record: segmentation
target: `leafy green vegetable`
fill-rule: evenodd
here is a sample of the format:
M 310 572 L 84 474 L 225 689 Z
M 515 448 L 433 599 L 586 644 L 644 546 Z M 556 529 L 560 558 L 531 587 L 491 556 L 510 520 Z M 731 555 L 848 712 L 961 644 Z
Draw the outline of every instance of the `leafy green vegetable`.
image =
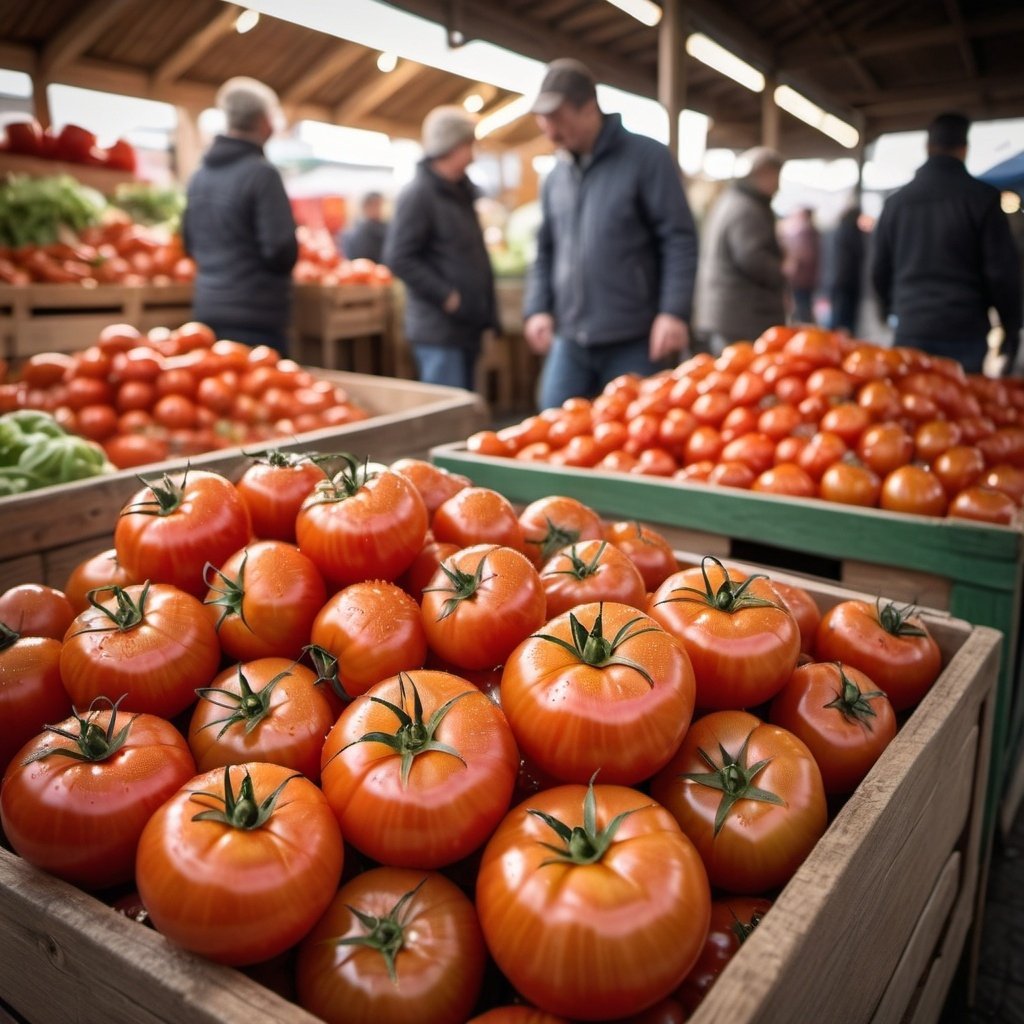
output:
M 38 488 L 95 476 L 113 469 L 100 445 L 68 433 L 47 413 L 30 410 L 20 410 L 0 416 L 0 497 Z
M 84 186 L 69 175 L 59 175 L 48 177 L 30 177 L 12 174 L 0 187 L 0 245 L 15 247 L 31 244 L 42 245 L 51 244 L 59 239 L 62 227 L 79 233 L 86 227 L 98 223 L 106 204 L 101 194 Z
M 185 207 L 185 195 L 180 189 L 157 186 L 139 181 L 138 183 L 122 183 L 116 187 L 112 204 L 124 211 L 137 223 L 152 226 L 166 226 L 172 233 L 178 231 L 181 216 Z

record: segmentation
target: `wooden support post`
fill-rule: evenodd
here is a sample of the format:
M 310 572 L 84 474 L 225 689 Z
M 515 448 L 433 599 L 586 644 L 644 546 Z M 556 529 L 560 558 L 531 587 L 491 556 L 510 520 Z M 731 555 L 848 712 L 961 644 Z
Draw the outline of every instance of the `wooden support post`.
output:
M 44 129 L 51 127 L 52 123 L 51 115 L 47 92 L 49 82 L 44 78 L 32 76 L 32 95 L 33 111 L 35 118 Z
M 765 87 L 762 97 L 762 122 L 761 141 L 762 145 L 778 151 L 780 143 L 780 111 L 774 100 L 774 92 L 777 86 L 777 79 L 774 73 L 765 73 Z
M 679 143 L 679 117 L 686 103 L 686 59 L 684 49 L 686 29 L 682 0 L 662 0 L 663 16 L 659 26 L 658 73 L 658 99 L 668 114 L 668 147 L 678 161 Z
M 174 133 L 174 145 L 173 156 L 175 176 L 179 182 L 184 183 L 189 179 L 199 163 L 202 155 L 202 143 L 198 127 L 198 112 L 195 108 L 179 105 L 175 107 L 176 115 L 176 125 Z

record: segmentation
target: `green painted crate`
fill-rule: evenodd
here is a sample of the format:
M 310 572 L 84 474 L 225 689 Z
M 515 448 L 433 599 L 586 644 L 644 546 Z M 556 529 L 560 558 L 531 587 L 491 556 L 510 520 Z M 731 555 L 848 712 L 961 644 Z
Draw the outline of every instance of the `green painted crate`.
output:
M 795 499 L 659 479 L 529 463 L 468 453 L 463 443 L 433 448 L 432 457 L 437 464 L 469 476 L 476 484 L 496 489 L 515 502 L 526 502 L 552 493 L 573 496 L 607 516 L 640 520 L 668 528 L 669 537 L 678 548 L 739 558 L 838 580 L 846 587 L 945 610 L 976 625 L 992 626 L 1004 634 L 993 744 L 988 826 L 1001 806 L 1002 827 L 1007 831 L 1024 790 L 1021 748 L 1024 743 L 1024 675 L 1021 664 L 1022 592 L 1024 585 L 1024 535 L 1022 529 L 849 507 L 823 501 Z

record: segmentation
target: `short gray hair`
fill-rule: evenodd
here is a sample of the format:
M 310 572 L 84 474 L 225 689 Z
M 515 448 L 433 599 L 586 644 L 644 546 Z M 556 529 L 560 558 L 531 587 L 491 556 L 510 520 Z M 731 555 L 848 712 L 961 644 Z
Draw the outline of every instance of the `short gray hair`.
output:
M 282 117 L 279 99 L 273 89 L 256 79 L 241 76 L 232 78 L 225 82 L 218 91 L 216 99 L 217 106 L 225 115 L 228 131 L 251 132 L 256 129 L 261 118 L 266 117 L 272 126 L 276 126 Z

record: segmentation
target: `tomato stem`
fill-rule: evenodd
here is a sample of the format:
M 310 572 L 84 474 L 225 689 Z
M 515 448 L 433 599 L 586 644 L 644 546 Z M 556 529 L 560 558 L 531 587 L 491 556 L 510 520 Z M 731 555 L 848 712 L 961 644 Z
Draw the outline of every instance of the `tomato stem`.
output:
M 431 751 L 449 754 L 465 764 L 461 754 L 454 748 L 436 739 L 435 735 L 445 717 L 458 700 L 471 695 L 472 691 L 467 690 L 457 694 L 435 710 L 428 720 L 424 723 L 422 701 L 412 678 L 405 673 L 399 673 L 400 706 L 378 697 L 369 696 L 368 700 L 381 705 L 393 713 L 398 721 L 398 727 L 395 733 L 370 731 L 339 750 L 338 754 L 358 743 L 370 742 L 383 744 L 401 757 L 401 784 L 406 787 L 414 758 Z M 412 691 L 413 699 L 413 708 L 411 716 L 406 708 L 407 701 L 406 682 Z
M 551 557 L 563 548 L 576 543 L 580 538 L 580 530 L 561 526 L 553 522 L 549 517 L 545 516 L 546 532 L 542 538 L 524 538 L 527 544 L 539 547 L 541 562 L 546 563 Z
M 569 568 L 561 570 L 553 570 L 545 576 L 562 574 L 571 576 L 577 580 L 581 581 L 597 574 L 599 570 L 602 557 L 607 546 L 607 541 L 602 541 L 591 559 L 586 561 L 580 557 L 575 544 L 564 553 L 570 564 Z
M 396 960 L 397 955 L 404 945 L 406 928 L 413 900 L 427 880 L 426 875 L 414 889 L 404 894 L 385 916 L 379 917 L 364 912 L 353 906 L 346 904 L 347 909 L 354 915 L 366 930 L 364 935 L 336 939 L 337 945 L 362 946 L 377 950 L 384 957 L 390 980 L 397 982 Z
M 134 513 L 146 515 L 168 516 L 178 510 L 183 502 L 187 480 L 191 468 L 188 464 L 179 481 L 175 482 L 169 474 L 163 474 L 160 483 L 149 481 L 140 475 L 136 477 L 154 494 L 151 500 L 144 500 L 128 506 L 119 513 L 123 516 Z
M 900 610 L 894 602 L 888 602 L 882 607 L 880 598 L 876 598 L 876 616 L 883 629 L 892 636 L 899 637 L 922 637 L 928 635 L 925 630 L 912 624 L 908 621 L 916 612 L 916 608 L 910 603 Z
M 877 716 L 869 700 L 885 697 L 882 690 L 863 692 L 857 684 L 846 675 L 843 665 L 839 661 L 835 662 L 840 678 L 840 687 L 835 699 L 822 706 L 826 708 L 835 708 L 848 722 L 860 722 L 870 731 L 874 731 L 871 719 Z
M 314 685 L 326 684 L 338 698 L 348 705 L 353 699 L 342 682 L 340 659 L 321 645 L 310 644 L 303 648 L 303 652 L 309 655 L 310 659 L 317 674 L 317 678 Z
M 583 663 L 596 668 L 603 668 L 615 665 L 631 668 L 640 673 L 651 688 L 655 685 L 654 680 L 644 667 L 635 661 L 620 656 L 617 651 L 625 642 L 647 633 L 660 631 L 660 627 L 654 625 L 632 629 L 646 617 L 638 615 L 621 626 L 611 640 L 603 635 L 603 601 L 599 606 L 593 625 L 588 631 L 573 612 L 569 612 L 569 620 L 572 642 L 550 634 L 535 634 L 536 638 L 556 644 L 576 657 Z
M 462 601 L 472 598 L 478 591 L 482 584 L 493 577 L 483 575 L 488 552 L 483 555 L 473 573 L 468 573 L 457 567 L 449 567 L 443 561 L 439 567 L 447 578 L 449 584 L 436 587 L 424 588 L 424 593 L 433 592 L 443 592 L 452 593 L 451 597 L 444 602 L 441 613 L 437 621 L 441 621 L 454 613 Z
M 0 620 L 0 651 L 5 650 L 17 643 L 18 640 L 21 639 L 21 635 L 5 623 Z
M 201 795 L 223 804 L 223 808 L 209 808 L 194 815 L 191 821 L 215 821 L 237 829 L 251 830 L 261 827 L 272 816 L 279 798 L 287 784 L 297 778 L 302 778 L 301 773 L 296 773 L 286 778 L 263 801 L 257 801 L 251 776 L 248 767 L 244 767 L 244 777 L 240 785 L 237 798 L 234 793 L 230 776 L 230 765 L 224 768 L 224 794 L 201 791 L 193 791 L 190 797 L 194 800 Z
M 148 580 L 143 584 L 137 600 L 127 593 L 126 589 L 116 584 L 95 588 L 87 593 L 86 597 L 92 607 L 96 609 L 110 620 L 110 626 L 84 627 L 71 636 L 77 636 L 85 633 L 117 630 L 121 632 L 126 632 L 140 625 L 145 621 L 146 605 L 152 582 Z M 110 610 L 101 600 L 100 595 L 109 593 L 116 601 L 116 608 Z
M 73 747 L 50 746 L 36 752 L 25 759 L 26 764 L 42 760 L 54 754 L 85 762 L 99 762 L 109 759 L 124 746 L 136 716 L 132 717 L 120 730 L 115 731 L 119 704 L 127 695 L 123 695 L 115 702 L 104 696 L 98 697 L 91 703 L 86 718 L 73 708 L 73 718 L 78 727 L 78 733 L 53 725 L 45 725 L 44 730 L 69 740 L 73 743 Z M 95 706 L 101 701 L 110 705 L 110 716 L 106 727 L 101 727 L 95 721 L 100 709 Z
M 683 773 L 680 778 L 721 791 L 722 797 L 716 812 L 713 835 L 718 835 L 734 805 L 740 800 L 747 799 L 781 805 L 786 803 L 778 794 L 754 786 L 755 777 L 770 763 L 771 758 L 766 758 L 751 765 L 747 765 L 748 747 L 752 732 L 746 737 L 738 753 L 734 756 L 720 743 L 721 764 L 700 747 L 699 754 L 711 770 L 705 773 Z
M 704 583 L 704 590 L 692 587 L 676 587 L 670 593 L 690 596 L 668 597 L 659 600 L 658 605 L 677 602 L 693 602 L 702 603 L 726 613 L 731 614 L 750 608 L 767 607 L 785 610 L 782 605 L 777 602 L 755 596 L 747 592 L 749 587 L 756 580 L 769 578 L 765 574 L 755 573 L 738 583 L 731 578 L 728 570 L 720 560 L 710 555 L 705 555 L 701 562 L 701 571 Z M 722 572 L 723 578 L 717 590 L 712 585 L 706 567 L 708 561 L 714 563 Z
M 597 807 L 594 786 L 595 773 L 589 781 L 583 804 L 583 825 L 571 827 L 553 816 L 537 809 L 528 809 L 528 813 L 537 817 L 550 827 L 562 841 L 562 846 L 548 843 L 540 843 L 543 847 L 551 851 L 555 856 L 541 863 L 541 867 L 550 864 L 567 864 L 583 865 L 596 863 L 602 859 L 611 845 L 624 820 L 640 808 L 624 811 L 618 815 L 603 829 L 597 828 Z
M 242 664 L 237 664 L 238 693 L 225 688 L 205 687 L 195 689 L 197 697 L 230 711 L 228 715 L 211 721 L 202 727 L 204 729 L 223 724 L 216 737 L 220 739 L 232 725 L 243 723 L 245 735 L 249 735 L 270 712 L 270 701 L 273 690 L 282 679 L 289 677 L 296 662 L 291 667 L 277 674 L 258 691 L 253 691 L 244 673 Z

